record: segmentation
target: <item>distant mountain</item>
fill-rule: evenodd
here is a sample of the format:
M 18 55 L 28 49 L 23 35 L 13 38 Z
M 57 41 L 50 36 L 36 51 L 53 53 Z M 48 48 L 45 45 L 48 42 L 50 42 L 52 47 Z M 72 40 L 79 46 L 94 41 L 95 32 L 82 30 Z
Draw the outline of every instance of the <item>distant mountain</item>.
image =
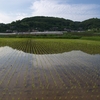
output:
M 0 24 L 0 32 L 8 32 L 15 31 L 20 32 L 35 31 L 63 31 L 78 30 L 82 30 L 95 29 L 93 28 L 100 30 L 100 19 L 96 18 L 92 18 L 84 21 L 82 22 L 77 22 L 70 20 L 62 18 L 54 17 L 37 16 L 36 16 L 34 17 L 25 18 L 21 20 L 13 21 L 12 23 L 6 24 Z

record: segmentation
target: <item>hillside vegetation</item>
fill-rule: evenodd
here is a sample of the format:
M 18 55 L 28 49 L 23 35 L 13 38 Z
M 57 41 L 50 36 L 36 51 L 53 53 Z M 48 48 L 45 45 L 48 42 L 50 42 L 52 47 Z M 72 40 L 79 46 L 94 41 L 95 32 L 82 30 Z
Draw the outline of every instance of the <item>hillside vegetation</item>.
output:
M 1 23 L 0 26 L 0 32 L 22 32 L 37 31 L 71 31 L 73 30 L 76 31 L 74 30 L 79 31 L 85 31 L 87 30 L 97 32 L 95 31 L 99 32 L 100 30 L 100 19 L 96 18 L 92 18 L 81 22 L 74 21 L 62 18 L 52 17 L 36 16 L 37 17 L 33 17 L 25 18 L 21 20 L 14 21 L 8 24 L 5 24 Z

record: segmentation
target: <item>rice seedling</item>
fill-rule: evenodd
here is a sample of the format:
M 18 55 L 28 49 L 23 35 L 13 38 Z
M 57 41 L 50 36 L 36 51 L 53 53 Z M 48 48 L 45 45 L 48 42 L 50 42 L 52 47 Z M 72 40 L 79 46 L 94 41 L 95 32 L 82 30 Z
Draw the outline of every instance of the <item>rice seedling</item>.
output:
M 0 99 L 2 100 L 6 100 L 6 96 L 8 100 L 23 100 L 21 99 L 30 100 L 34 100 L 32 99 L 39 100 L 68 100 L 66 99 L 78 100 L 83 99 L 81 100 L 86 100 L 86 98 L 93 100 L 95 99 L 98 100 L 100 99 L 100 93 L 99 89 L 100 89 L 99 85 L 100 81 L 100 62 L 99 58 L 100 48 L 100 41 L 84 40 L 79 39 L 81 40 L 53 39 L 30 39 L 26 38 L 22 39 L 17 38 L 17 39 L 12 38 L 12 39 L 7 38 L 5 39 L 0 39 L 0 47 L 1 45 L 0 54 L 0 94 Z M 72 50 L 82 50 L 77 52 L 75 51 L 70 52 L 68 51 L 71 51 Z M 97 55 L 89 55 L 91 54 L 99 54 Z M 87 52 L 86 53 L 82 53 L 81 51 Z M 69 52 L 69 53 L 63 53 L 65 52 Z M 5 47 L 5 46 L 9 46 L 9 47 Z M 7 50 L 9 51 L 11 52 L 7 52 Z M 4 50 L 2 49 L 5 48 Z

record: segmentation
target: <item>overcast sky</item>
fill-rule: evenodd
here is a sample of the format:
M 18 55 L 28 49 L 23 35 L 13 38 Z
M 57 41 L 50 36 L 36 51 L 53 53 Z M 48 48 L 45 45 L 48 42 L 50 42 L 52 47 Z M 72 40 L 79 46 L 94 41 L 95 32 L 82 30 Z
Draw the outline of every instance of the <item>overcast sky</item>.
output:
M 75 21 L 81 21 L 91 18 L 100 18 L 100 0 L 0 0 L 0 23 L 10 23 L 10 22 L 22 19 L 26 17 L 39 16 L 50 16 L 63 18 L 68 19 Z

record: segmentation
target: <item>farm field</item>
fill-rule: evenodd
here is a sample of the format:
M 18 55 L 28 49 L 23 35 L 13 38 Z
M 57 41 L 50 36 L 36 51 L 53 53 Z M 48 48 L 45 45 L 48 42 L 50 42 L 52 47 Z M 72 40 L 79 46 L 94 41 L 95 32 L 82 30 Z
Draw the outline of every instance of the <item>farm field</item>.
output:
M 78 40 L 70 39 L 71 40 L 63 39 L 37 39 L 23 38 L 25 39 L 17 38 L 0 38 L 0 100 L 100 100 L 100 41 L 84 40 L 76 39 Z

